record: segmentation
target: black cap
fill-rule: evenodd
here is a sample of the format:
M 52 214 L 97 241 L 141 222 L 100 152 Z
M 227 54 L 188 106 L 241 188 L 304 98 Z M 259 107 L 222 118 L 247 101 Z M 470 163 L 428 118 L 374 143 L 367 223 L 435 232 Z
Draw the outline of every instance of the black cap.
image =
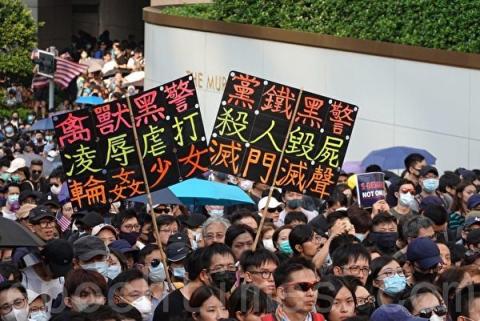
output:
M 39 205 L 43 205 L 47 206 L 48 205 L 53 206 L 57 208 L 60 208 L 61 206 L 59 202 L 58 198 L 55 194 L 51 193 L 47 193 L 43 195 L 43 196 L 38 202 Z
M 60 239 L 55 239 L 48 242 L 47 243 L 42 252 L 42 254 L 45 258 L 46 262 L 49 266 L 52 273 L 55 278 L 66 275 L 72 268 L 72 261 L 74 256 L 73 247 L 68 241 Z
M 99 238 L 95 236 L 88 235 L 80 238 L 73 243 L 74 255 L 78 258 L 83 261 L 87 261 L 91 259 L 96 256 L 102 255 L 103 256 L 107 256 L 108 252 L 106 247 L 103 241 Z
M 200 227 L 207 219 L 208 218 L 204 215 L 200 214 L 194 214 L 190 215 L 183 215 L 179 216 L 179 221 L 187 227 L 192 229 Z
M 33 223 L 37 223 L 42 219 L 47 217 L 55 220 L 55 216 L 53 212 L 51 212 L 49 208 L 45 206 L 41 205 L 39 205 L 30 211 L 29 218 L 29 222 Z
M 41 198 L 42 194 L 38 192 L 30 190 L 25 190 L 21 192 L 19 196 L 19 203 L 22 204 L 26 199 L 30 197 L 35 199 L 37 201 Z
M 466 242 L 468 244 L 476 245 L 480 243 L 480 229 L 475 229 L 471 231 L 470 231 L 467 237 Z
M 99 213 L 95 212 L 87 212 L 84 216 L 78 219 L 77 222 L 81 223 L 87 227 L 92 228 L 100 224 L 104 223 L 104 219 L 103 218 Z
M 432 173 L 436 176 L 438 177 L 439 176 L 438 171 L 435 167 L 429 165 L 422 167 L 422 169 L 420 171 L 420 177 L 425 177 L 427 174 Z
M 118 239 L 120 240 L 116 240 L 109 244 L 109 248 L 120 252 L 123 254 L 136 252 L 140 251 L 137 249 L 132 247 L 128 241 L 123 239 Z
M 166 250 L 166 254 L 168 261 L 175 262 L 177 262 L 185 259 L 191 251 L 191 249 L 188 245 L 183 242 L 175 242 L 167 245 Z
M 188 245 L 186 246 L 190 246 L 190 240 L 186 234 L 179 232 L 170 236 L 168 240 L 167 245 L 173 243 L 182 243 Z

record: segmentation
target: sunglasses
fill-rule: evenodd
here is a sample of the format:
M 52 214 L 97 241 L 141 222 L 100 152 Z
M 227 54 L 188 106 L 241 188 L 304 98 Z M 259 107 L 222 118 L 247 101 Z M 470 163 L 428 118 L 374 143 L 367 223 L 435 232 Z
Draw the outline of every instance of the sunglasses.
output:
M 317 291 L 320 286 L 320 282 L 312 282 L 314 283 L 306 282 L 292 282 L 290 283 L 286 283 L 285 286 L 290 286 L 297 290 L 305 292 L 309 291 L 311 288 L 313 291 Z
M 154 259 L 151 261 L 151 265 L 154 269 L 155 268 L 162 262 L 158 259 Z
M 420 317 L 429 319 L 432 315 L 433 311 L 437 316 L 444 316 L 447 314 L 448 310 L 446 306 L 444 305 L 439 305 L 432 308 L 429 308 L 421 310 L 420 311 L 418 315 Z
M 269 213 L 281 212 L 283 209 L 283 207 L 281 206 L 279 206 L 275 208 L 268 208 L 267 211 Z

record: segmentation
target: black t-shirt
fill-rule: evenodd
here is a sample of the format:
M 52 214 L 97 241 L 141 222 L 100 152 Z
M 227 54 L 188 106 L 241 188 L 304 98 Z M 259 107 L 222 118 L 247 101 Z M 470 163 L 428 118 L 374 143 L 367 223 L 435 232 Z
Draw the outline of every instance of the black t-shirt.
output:
M 189 307 L 189 300 L 186 299 L 181 292 L 179 288 L 170 294 L 161 301 L 156 308 L 154 314 L 153 321 L 169 321 L 190 319 L 191 315 Z

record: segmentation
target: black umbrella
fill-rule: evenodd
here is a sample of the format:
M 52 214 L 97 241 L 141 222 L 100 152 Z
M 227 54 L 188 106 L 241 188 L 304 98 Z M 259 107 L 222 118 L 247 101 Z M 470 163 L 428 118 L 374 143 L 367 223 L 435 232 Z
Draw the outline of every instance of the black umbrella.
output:
M 44 246 L 45 244 L 43 241 L 25 227 L 19 223 L 15 221 L 2 217 L 0 217 L 0 248 L 25 247 L 35 247 Z

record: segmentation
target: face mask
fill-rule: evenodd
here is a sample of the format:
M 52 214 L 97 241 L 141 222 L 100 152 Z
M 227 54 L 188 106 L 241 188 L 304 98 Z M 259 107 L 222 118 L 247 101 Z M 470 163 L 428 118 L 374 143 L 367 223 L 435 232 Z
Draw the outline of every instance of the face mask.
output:
M 398 294 L 404 290 L 407 284 L 405 276 L 401 276 L 397 274 L 393 275 L 395 276 L 388 277 L 384 279 L 384 287 L 383 292 L 389 295 L 393 296 Z
M 5 130 L 6 134 L 12 134 L 14 131 L 12 127 L 6 127 Z
M 410 207 L 414 200 L 414 196 L 410 193 L 400 193 L 399 202 L 402 206 L 409 207 Z
M 238 185 L 242 190 L 247 191 L 251 190 L 251 189 L 253 186 L 253 182 L 249 180 L 242 180 Z
M 223 209 L 210 209 L 212 210 L 208 210 L 210 211 L 208 212 L 211 217 L 218 217 L 223 216 L 224 212 Z
M 367 304 L 360 305 L 356 307 L 357 313 L 360 316 L 365 316 L 369 317 L 373 312 L 375 309 L 375 305 L 372 303 L 365 303 Z
M 106 277 L 107 275 L 108 265 L 106 261 L 103 261 L 99 262 L 95 262 L 81 265 L 82 268 L 86 270 L 96 271 Z
M 429 321 L 443 321 L 444 319 L 445 318 L 437 315 L 433 312 L 431 318 L 430 316 Z
M 233 286 L 236 282 L 236 272 L 232 271 L 223 271 L 219 272 L 211 273 L 210 275 L 214 286 L 223 291 L 228 292 L 232 289 Z
M 17 175 L 12 175 L 10 178 L 10 180 L 14 183 L 19 183 L 20 181 L 20 177 Z
M 31 176 L 33 181 L 38 181 L 39 177 L 40 179 L 41 173 L 32 173 L 32 174 Z
M 150 319 L 150 316 L 152 312 L 152 304 L 150 300 L 146 296 L 142 296 L 131 303 L 131 305 L 137 309 L 141 314 L 142 316 L 142 320 L 146 321 Z
M 262 240 L 264 247 L 269 250 L 273 252 L 275 251 L 275 249 L 274 244 L 272 239 L 265 239 L 263 240 Z
M 166 277 L 166 275 L 164 267 L 162 263 L 161 262 L 155 267 L 150 266 L 149 269 L 149 274 L 148 276 L 151 281 L 155 283 L 161 282 L 165 281 Z
M 430 193 L 434 192 L 438 187 L 439 185 L 439 180 L 434 178 L 429 178 L 431 179 L 427 179 L 423 180 L 423 188 L 425 192 Z
M 122 272 L 121 267 L 120 265 L 109 265 L 107 269 L 106 275 L 108 279 L 113 279 L 115 278 Z
M 365 240 L 366 236 L 365 234 L 357 233 L 355 233 L 355 237 L 361 241 L 359 242 L 363 242 Z
M 414 270 L 413 275 L 416 283 L 425 282 L 427 282 L 433 284 L 437 276 L 437 273 L 427 273 L 416 270 Z
M 303 203 L 301 199 L 294 199 L 292 200 L 288 200 L 287 203 L 287 207 L 289 207 L 291 209 L 296 209 L 302 206 L 302 202 Z
M 33 312 L 30 314 L 29 321 L 48 321 L 50 318 L 49 314 L 45 311 L 35 311 L 37 312 Z
M 52 141 L 53 137 L 51 136 L 46 136 L 46 141 L 48 142 Z
M 51 193 L 55 195 L 58 195 L 59 194 L 61 190 L 61 186 L 52 185 L 50 189 Z
M 286 241 L 281 241 L 279 244 L 279 249 L 281 253 L 287 254 L 289 255 L 293 253 L 293 251 L 290 245 L 288 240 L 284 240 Z
M 183 267 L 176 267 L 178 268 L 173 268 L 173 276 L 178 279 L 182 279 L 183 281 L 185 274 L 185 268 Z
M 129 232 L 131 233 L 120 232 L 119 234 L 119 238 L 122 239 L 126 240 L 131 246 L 134 246 L 136 243 L 140 235 L 140 233 L 138 232 Z
M 369 235 L 369 239 L 376 244 L 377 247 L 383 252 L 391 252 L 395 251 L 396 242 L 398 238 L 398 233 L 396 232 L 371 232 Z
M 16 310 L 18 309 L 12 308 L 12 310 L 6 315 L 2 316 L 2 320 L 5 321 L 23 321 L 28 320 L 28 306 L 27 308 Z
M 19 197 L 19 195 L 17 194 L 11 194 L 13 195 L 8 195 L 7 199 L 9 204 L 11 204 L 18 203 Z

